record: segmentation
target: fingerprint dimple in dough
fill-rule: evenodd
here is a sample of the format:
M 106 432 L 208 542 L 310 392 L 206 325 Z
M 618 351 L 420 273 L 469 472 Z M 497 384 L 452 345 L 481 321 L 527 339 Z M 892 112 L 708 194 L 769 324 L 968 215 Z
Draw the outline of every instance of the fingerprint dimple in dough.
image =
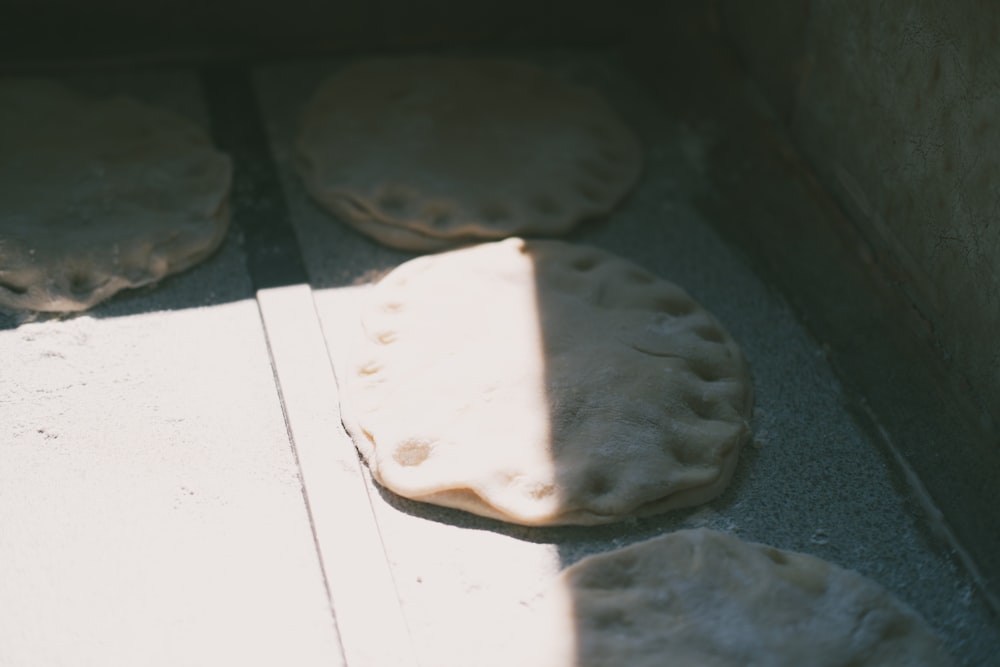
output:
M 670 449 L 670 453 L 676 461 L 682 465 L 689 466 L 695 466 L 703 463 L 705 457 L 703 452 L 685 442 L 678 442 Z
M 450 209 L 439 208 L 430 213 L 428 219 L 432 226 L 439 227 L 447 226 L 452 221 L 453 213 Z
M 377 334 L 375 338 L 377 342 L 383 345 L 387 345 L 392 343 L 396 341 L 398 337 L 396 331 L 384 331 Z
M 686 403 L 688 406 L 697 417 L 704 419 L 710 419 L 713 417 L 712 410 L 712 406 L 700 397 L 689 397 Z
M 725 338 L 720 330 L 710 325 L 702 325 L 695 328 L 694 331 L 697 336 L 706 342 L 719 343 L 724 342 Z
M 610 480 L 604 475 L 596 472 L 587 480 L 587 491 L 594 496 L 602 495 L 608 492 L 611 487 Z
M 70 291 L 75 294 L 86 294 L 92 291 L 99 284 L 99 279 L 91 275 L 84 270 L 78 270 L 69 274 L 68 279 L 68 286 Z
M 655 278 L 647 272 L 635 270 L 629 270 L 624 276 L 631 282 L 639 284 L 648 284 L 654 282 Z
M 531 496 L 537 499 L 541 499 L 553 495 L 555 491 L 554 485 L 550 483 L 546 483 L 538 482 L 530 487 L 529 492 Z
M 0 280 L 0 287 L 9 291 L 16 295 L 23 295 L 27 293 L 27 288 L 17 285 L 12 282 L 4 280 Z
M 695 310 L 695 305 L 688 300 L 675 297 L 661 297 L 657 299 L 655 306 L 656 310 L 666 313 L 673 316 L 681 316 L 689 314 Z
M 360 367 L 358 371 L 359 375 L 365 376 L 369 376 L 377 373 L 381 370 L 381 366 L 375 362 L 372 361 L 367 363 Z
M 707 363 L 703 360 L 689 359 L 687 363 L 691 371 L 700 379 L 707 382 L 713 382 L 720 379 L 721 376 Z
M 430 445 L 425 441 L 411 439 L 400 444 L 393 453 L 394 460 L 400 465 L 406 467 L 412 467 L 417 466 L 424 462 L 429 456 L 431 449 Z
M 782 565 L 787 564 L 788 560 L 787 556 L 779 550 L 774 548 L 768 548 L 764 550 L 766 556 L 773 562 L 778 565 Z

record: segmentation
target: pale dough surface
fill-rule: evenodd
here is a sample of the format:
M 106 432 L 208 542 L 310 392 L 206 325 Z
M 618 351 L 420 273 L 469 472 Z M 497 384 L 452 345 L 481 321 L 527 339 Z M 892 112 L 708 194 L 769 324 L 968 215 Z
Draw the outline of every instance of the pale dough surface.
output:
M 530 611 L 514 629 L 508 645 L 512 654 L 501 657 L 502 663 L 534 667 L 663 667 L 948 667 L 953 665 L 935 635 L 919 615 L 871 580 L 815 557 L 743 541 L 716 531 L 700 529 L 675 532 L 618 550 L 583 559 L 565 570 L 548 590 L 529 604 Z
M 390 272 L 366 296 L 353 360 L 340 370 L 343 421 L 380 484 L 403 496 L 525 525 L 598 524 L 704 502 L 722 491 L 731 476 L 741 443 L 748 437 L 753 395 L 748 367 L 739 348 L 719 322 L 683 290 L 608 252 L 568 243 L 514 238 L 413 259 Z
M 122 97 L 99 99 L 85 97 L 53 81 L 0 78 L 0 234 L 0 308 L 63 312 L 85 310 L 122 289 L 151 283 L 203 260 L 221 244 L 228 226 L 228 196 L 231 179 L 230 159 L 213 148 L 205 131 L 184 117 Z
M 388 245 L 411 250 L 435 250 L 483 239 L 494 240 L 517 234 L 559 235 L 584 219 L 608 213 L 636 183 L 641 169 L 641 150 L 635 137 L 596 91 L 569 83 L 537 67 L 512 61 L 424 57 L 372 59 L 349 64 L 322 84 L 304 109 L 297 141 L 297 166 L 311 195 L 350 225 Z

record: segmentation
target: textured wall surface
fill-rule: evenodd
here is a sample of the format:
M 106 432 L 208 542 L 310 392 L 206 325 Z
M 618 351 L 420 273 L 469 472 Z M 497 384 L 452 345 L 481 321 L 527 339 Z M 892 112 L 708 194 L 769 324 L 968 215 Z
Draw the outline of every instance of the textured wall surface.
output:
M 834 193 L 875 253 L 874 260 L 912 310 L 917 331 L 932 346 L 959 394 L 964 395 L 972 421 L 995 442 L 1000 431 L 1000 347 L 993 341 L 1000 326 L 1000 5 L 980 0 L 961 0 L 953 3 L 888 1 L 769 0 L 767 12 L 750 12 L 741 2 L 720 3 L 727 29 L 750 73 L 826 187 Z M 773 23 L 762 17 L 773 15 L 786 17 Z
M 737 0 L 720 0 L 714 6 L 733 52 L 793 144 L 788 163 L 817 183 L 819 193 L 838 210 L 827 219 L 755 225 L 742 240 L 769 258 L 793 302 L 797 301 L 816 336 L 827 342 L 839 370 L 860 397 L 861 412 L 874 416 L 978 566 L 995 601 L 1000 599 L 1000 540 L 996 531 L 995 487 L 1000 475 L 1000 348 L 995 341 L 1000 323 L 1000 4 L 971 0 L 951 2 L 884 0 L 875 4 L 858 0 L 768 0 L 751 8 Z M 796 223 L 812 230 L 802 238 Z M 817 275 L 815 267 L 825 267 L 831 275 Z
M 815 0 L 811 3 L 801 80 L 791 120 L 793 135 L 864 232 L 900 289 L 925 322 L 927 335 L 969 393 L 981 425 L 989 429 L 1000 422 L 1000 350 L 996 340 L 1000 324 L 1000 25 L 1000 4 L 975 0 L 952 2 L 880 2 Z

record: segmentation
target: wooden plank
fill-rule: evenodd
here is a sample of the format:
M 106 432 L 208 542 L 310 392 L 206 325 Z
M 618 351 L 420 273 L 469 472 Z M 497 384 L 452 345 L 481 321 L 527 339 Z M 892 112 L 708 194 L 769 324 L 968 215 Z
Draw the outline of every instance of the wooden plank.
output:
M 265 327 L 289 430 L 297 455 L 317 546 L 324 568 L 326 581 L 349 667 L 404 667 L 415 664 L 409 631 L 405 623 L 355 448 L 340 422 L 338 389 L 309 286 L 295 285 L 258 291 L 258 302 Z

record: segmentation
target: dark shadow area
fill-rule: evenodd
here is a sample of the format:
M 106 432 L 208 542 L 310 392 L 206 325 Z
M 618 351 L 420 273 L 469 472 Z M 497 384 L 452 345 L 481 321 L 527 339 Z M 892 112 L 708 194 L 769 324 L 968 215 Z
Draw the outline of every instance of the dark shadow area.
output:
M 0 311 L 0 330 L 4 330 L 15 329 L 22 323 L 22 319 L 18 315 L 13 313 Z
M 210 113 L 212 134 L 219 148 L 231 156 L 234 164 L 233 203 L 233 222 L 241 232 L 248 270 L 254 290 L 309 283 L 274 161 L 270 153 L 266 134 L 254 91 L 245 67 L 212 67 L 205 70 L 203 76 L 203 89 Z
M 278 3 L 244 3 L 152 0 L 136 5 L 113 0 L 96 0 L 84 6 L 65 0 L 38 5 L 30 0 L 9 0 L 4 6 L 4 20 L 0 26 L 0 62 L 61 62 L 80 57 L 101 61 L 168 62 L 202 63 L 208 60 L 231 62 L 264 56 L 272 59 L 374 50 L 441 48 L 458 45 L 498 44 L 524 46 L 558 43 L 580 46 L 619 41 L 634 30 L 635 22 L 653 2 L 649 0 L 626 0 L 611 13 L 604 2 L 553 0 L 541 3 L 528 0 L 486 1 L 459 4 L 450 0 L 427 0 L 423 2 L 347 0 L 335 3 L 295 0 Z
M 779 108 L 775 114 L 762 98 L 751 98 L 744 92 L 745 66 L 718 30 L 695 20 L 693 38 L 667 40 L 656 50 L 632 49 L 631 65 L 666 111 L 723 129 L 706 160 L 708 188 L 695 201 L 702 215 L 737 247 L 762 280 L 780 290 L 815 340 L 821 344 L 848 397 L 846 407 L 878 447 L 900 495 L 926 515 L 926 503 L 919 499 L 897 456 L 912 469 L 958 541 L 971 555 L 995 604 L 1000 597 L 1000 520 L 992 489 L 1000 475 L 1000 450 L 996 445 L 996 433 L 979 423 L 974 400 L 964 400 L 955 389 L 955 368 L 949 368 L 927 315 L 908 301 L 906 272 L 888 256 L 877 251 L 847 206 L 824 185 L 816 168 L 798 151 L 793 134 L 794 101 L 775 94 Z M 928 544 L 943 555 L 953 550 L 931 516 L 918 524 Z M 686 55 L 692 65 L 671 75 L 672 86 L 653 65 L 656 52 L 673 59 Z M 683 85 L 685 105 L 678 105 L 678 81 Z M 767 182 L 784 184 L 781 188 L 759 187 Z M 777 78 L 787 73 L 773 72 L 767 75 Z

